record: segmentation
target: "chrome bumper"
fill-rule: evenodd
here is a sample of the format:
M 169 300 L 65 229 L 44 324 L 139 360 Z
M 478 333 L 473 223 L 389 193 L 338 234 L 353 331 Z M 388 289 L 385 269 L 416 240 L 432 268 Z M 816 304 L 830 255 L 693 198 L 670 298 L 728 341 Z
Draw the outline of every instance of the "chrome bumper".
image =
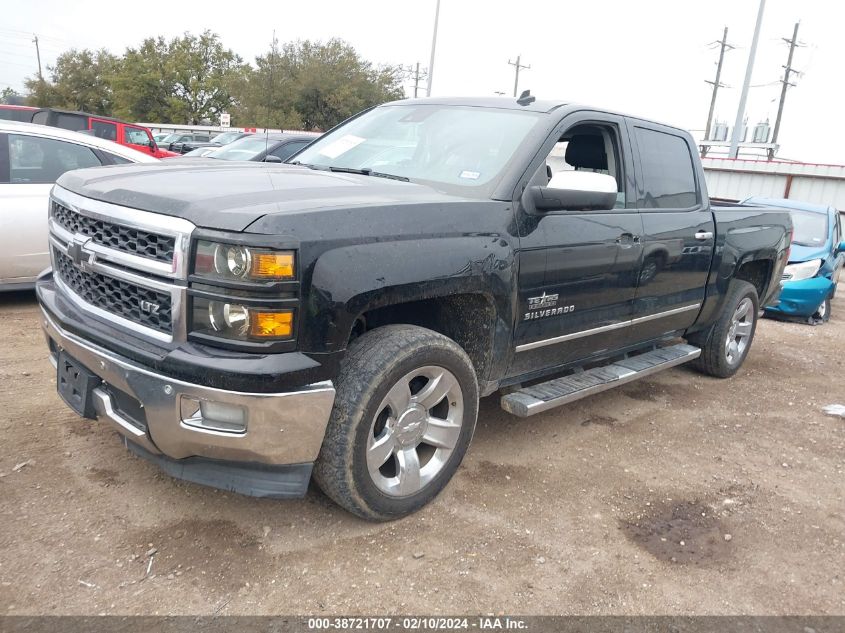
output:
M 50 341 L 55 365 L 55 351 L 63 351 L 100 378 L 104 384 L 94 389 L 94 405 L 98 419 L 105 421 L 128 440 L 153 454 L 178 459 L 198 456 L 215 460 L 258 463 L 270 465 L 303 464 L 312 462 L 317 458 L 334 401 L 335 389 L 330 381 L 316 383 L 294 392 L 272 393 L 245 393 L 207 387 L 174 379 L 151 371 L 92 344 L 62 329 L 42 310 L 41 321 L 45 334 Z M 190 427 L 183 418 L 185 400 L 192 402 L 205 401 L 241 407 L 245 413 L 246 429 L 243 433 L 197 428 L 195 413 Z M 145 424 L 139 424 L 123 414 L 105 386 L 111 386 L 138 400 L 144 413 Z

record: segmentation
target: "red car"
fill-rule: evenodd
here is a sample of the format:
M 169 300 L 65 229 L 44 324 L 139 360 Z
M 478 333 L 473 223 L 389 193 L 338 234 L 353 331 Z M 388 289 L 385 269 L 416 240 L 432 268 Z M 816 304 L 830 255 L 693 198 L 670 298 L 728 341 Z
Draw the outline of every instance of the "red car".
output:
M 12 105 L 0 104 L 0 119 L 21 122 L 31 122 L 32 114 L 39 109 L 38 108 L 19 105 Z
M 99 138 L 106 139 L 142 152 L 148 153 L 157 158 L 176 156 L 180 154 L 159 148 L 155 142 L 149 129 L 135 124 L 125 122 L 118 119 L 81 112 L 48 108 L 35 111 L 32 115 L 31 122 L 77 131 L 90 133 Z

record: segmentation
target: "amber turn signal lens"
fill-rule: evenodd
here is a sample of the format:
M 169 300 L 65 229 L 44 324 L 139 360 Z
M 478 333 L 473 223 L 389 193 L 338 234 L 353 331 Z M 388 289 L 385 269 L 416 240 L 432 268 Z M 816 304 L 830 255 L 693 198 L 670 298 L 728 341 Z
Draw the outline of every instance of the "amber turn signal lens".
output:
M 252 265 L 250 277 L 257 279 L 289 279 L 294 277 L 294 256 L 292 252 L 254 252 L 252 258 Z
M 251 311 L 250 328 L 250 335 L 257 338 L 285 338 L 292 336 L 293 326 L 293 311 L 271 312 L 267 312 Z

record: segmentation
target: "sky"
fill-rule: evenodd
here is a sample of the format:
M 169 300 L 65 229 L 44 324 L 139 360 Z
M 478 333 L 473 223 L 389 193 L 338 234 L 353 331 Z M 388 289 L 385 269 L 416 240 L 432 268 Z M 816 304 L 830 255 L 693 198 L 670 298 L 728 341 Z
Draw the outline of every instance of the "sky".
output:
M 706 124 L 713 80 L 719 51 L 711 46 L 728 26 L 728 42 L 736 47 L 727 53 L 715 118 L 733 125 L 760 0 L 442 0 L 431 96 L 482 96 L 513 92 L 514 67 L 507 63 L 519 56 L 530 69 L 521 70 L 519 88 L 538 96 L 603 107 L 683 127 L 699 137 Z M 8 85 L 22 92 L 24 78 L 37 72 L 33 34 L 38 35 L 45 71 L 66 48 L 106 48 L 116 54 L 150 36 L 172 36 L 209 29 L 219 34 L 224 44 L 249 62 L 268 49 L 274 32 L 279 40 L 343 38 L 373 63 L 428 67 L 436 0 L 350 0 L 202 2 L 147 0 L 129 3 L 94 0 L 0 0 L 0 90 Z M 792 79 L 798 85 L 788 91 L 781 131 L 779 157 L 809 162 L 845 164 L 845 127 L 842 120 L 845 80 L 845 3 L 835 0 L 767 0 L 746 112 L 750 126 L 768 119 L 773 126 L 788 47 L 782 38 L 791 38 L 794 23 L 801 21 L 793 66 L 802 73 Z M 405 91 L 414 90 L 410 80 Z

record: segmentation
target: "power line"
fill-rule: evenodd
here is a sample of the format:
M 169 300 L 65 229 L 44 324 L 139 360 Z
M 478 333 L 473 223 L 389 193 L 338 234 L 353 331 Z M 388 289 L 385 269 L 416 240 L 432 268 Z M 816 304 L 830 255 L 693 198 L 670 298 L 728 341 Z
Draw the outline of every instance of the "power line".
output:
M 792 63 L 794 51 L 797 46 L 802 46 L 798 42 L 797 36 L 800 22 L 795 22 L 793 34 L 791 39 L 782 38 L 789 46 L 787 62 L 784 68 L 784 75 L 782 81 L 782 86 L 778 109 L 771 141 L 773 145 L 777 142 L 787 90 L 791 86 L 797 85 L 790 82 L 790 74 L 798 72 L 792 68 Z M 769 157 L 770 161 L 774 156 L 774 148 L 769 148 Z
M 520 69 L 529 69 L 532 67 L 529 65 L 521 65 L 520 63 L 521 55 L 518 55 L 515 62 L 509 60 L 508 64 L 515 67 L 515 79 L 514 83 L 513 96 L 516 97 L 518 92 L 518 88 L 519 76 Z
M 726 87 L 720 80 L 725 51 L 735 48 L 727 42 L 728 27 L 725 25 L 722 39 L 716 42 L 720 45 L 720 52 L 717 67 L 716 75 L 714 81 L 707 80 L 705 82 L 713 85 L 711 100 L 704 136 L 705 141 L 709 139 L 718 90 L 721 87 Z

